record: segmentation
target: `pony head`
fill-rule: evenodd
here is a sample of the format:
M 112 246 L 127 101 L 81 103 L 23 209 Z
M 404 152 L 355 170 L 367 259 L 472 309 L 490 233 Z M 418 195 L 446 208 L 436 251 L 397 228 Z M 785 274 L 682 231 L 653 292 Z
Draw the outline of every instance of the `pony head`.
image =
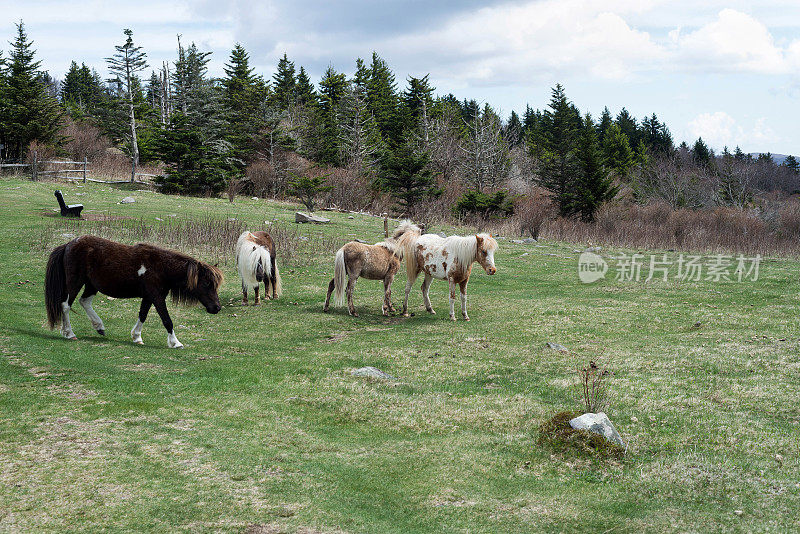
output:
M 195 260 L 188 262 L 186 285 L 178 291 L 173 293 L 174 299 L 184 303 L 191 303 L 200 302 L 206 309 L 208 313 L 215 314 L 221 310 L 221 306 L 218 294 L 218 290 L 224 279 L 221 269 Z
M 488 234 L 484 233 L 476 234 L 476 261 L 483 267 L 487 274 L 494 275 L 497 271 L 494 261 L 494 253 L 498 247 L 498 242 Z

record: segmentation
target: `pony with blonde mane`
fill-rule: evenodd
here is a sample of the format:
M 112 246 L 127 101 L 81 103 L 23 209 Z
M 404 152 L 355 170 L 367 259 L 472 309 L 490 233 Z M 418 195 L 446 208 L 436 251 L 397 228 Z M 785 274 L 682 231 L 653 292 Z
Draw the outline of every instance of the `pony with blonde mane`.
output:
M 391 284 L 400 267 L 403 256 L 403 249 L 396 244 L 392 238 L 372 245 L 356 242 L 349 242 L 337 251 L 335 258 L 334 273 L 334 278 L 330 281 L 323 311 L 328 312 L 331 296 L 335 291 L 335 304 L 340 306 L 344 304 L 346 295 L 347 299 L 348 313 L 354 317 L 358 317 L 353 301 L 353 292 L 357 279 L 361 277 L 372 280 L 383 280 L 384 286 L 384 297 L 382 305 L 382 315 L 387 316 L 395 311 L 391 301 Z
M 243 305 L 248 304 L 248 288 L 253 288 L 255 295 L 254 305 L 260 304 L 259 291 L 261 281 L 265 284 L 265 298 L 269 299 L 270 285 L 272 289 L 272 299 L 276 298 L 282 294 L 282 282 L 276 262 L 274 243 L 269 233 L 262 231 L 253 232 L 245 231 L 240 235 L 235 248 L 236 265 L 242 282 Z
M 421 288 L 424 302 L 428 313 L 435 314 L 430 302 L 429 295 L 430 284 L 433 278 L 449 281 L 450 291 L 450 319 L 455 321 L 454 305 L 456 296 L 455 289 L 457 284 L 460 288 L 462 316 L 465 320 L 469 320 L 466 301 L 466 290 L 474 261 L 478 262 L 488 275 L 494 275 L 497 271 L 494 261 L 494 254 L 498 247 L 497 241 L 488 234 L 482 233 L 466 237 L 456 236 L 444 237 L 434 234 L 422 234 L 421 229 L 410 221 L 406 220 L 400 224 L 396 233 L 398 244 L 404 249 L 407 269 L 407 281 L 402 314 L 408 317 L 407 304 L 412 286 L 419 274 L 424 272 L 424 280 Z

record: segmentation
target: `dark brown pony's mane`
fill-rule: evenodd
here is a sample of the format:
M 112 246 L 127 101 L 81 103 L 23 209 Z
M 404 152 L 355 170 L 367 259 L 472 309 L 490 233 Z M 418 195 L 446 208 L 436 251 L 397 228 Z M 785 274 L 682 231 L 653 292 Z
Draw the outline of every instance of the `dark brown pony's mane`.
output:
M 181 260 L 185 262 L 185 266 L 186 278 L 179 281 L 177 285 L 171 288 L 172 301 L 177 304 L 190 305 L 198 304 L 199 300 L 195 295 L 195 291 L 201 279 L 209 279 L 217 291 L 224 281 L 224 276 L 221 270 L 216 267 L 195 259 L 183 253 L 165 249 L 161 249 L 167 254 L 171 255 L 177 260 Z

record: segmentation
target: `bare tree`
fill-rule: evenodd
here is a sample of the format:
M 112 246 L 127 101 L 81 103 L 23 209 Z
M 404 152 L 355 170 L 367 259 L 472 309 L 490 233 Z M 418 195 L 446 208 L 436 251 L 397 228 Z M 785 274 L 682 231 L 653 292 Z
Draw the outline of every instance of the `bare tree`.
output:
M 471 186 L 478 190 L 496 187 L 508 177 L 510 165 L 508 146 L 503 136 L 503 130 L 501 120 L 490 110 L 486 108 L 483 112 L 476 110 L 473 119 L 465 124 L 468 130 L 468 136 L 466 142 L 460 147 L 466 156 L 464 162 L 465 168 L 464 179 Z
M 350 88 L 340 102 L 339 120 L 340 159 L 358 175 L 373 172 L 379 162 L 382 143 L 374 118 L 368 108 L 365 96 L 360 92 Z
M 125 29 L 126 41 L 123 45 L 114 46 L 118 53 L 106 59 L 109 66 L 109 70 L 115 77 L 109 81 L 124 86 L 128 101 L 131 135 L 131 159 L 132 163 L 131 174 L 131 182 L 135 181 L 136 171 L 139 160 L 139 153 L 136 129 L 136 121 L 134 113 L 134 104 L 133 85 L 137 72 L 144 70 L 147 66 L 146 55 L 139 46 L 134 46 L 131 29 Z
M 422 149 L 430 154 L 431 164 L 436 172 L 440 175 L 442 183 L 446 183 L 454 178 L 458 169 L 461 165 L 464 155 L 460 148 L 462 134 L 460 113 L 454 108 L 447 106 L 441 115 L 431 120 L 428 132 L 427 142 L 423 144 Z

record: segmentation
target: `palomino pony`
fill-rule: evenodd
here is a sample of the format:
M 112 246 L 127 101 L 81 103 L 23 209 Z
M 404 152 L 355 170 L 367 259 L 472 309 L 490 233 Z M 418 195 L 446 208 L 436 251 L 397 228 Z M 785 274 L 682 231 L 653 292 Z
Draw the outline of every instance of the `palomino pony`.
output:
M 452 236 L 444 238 L 435 234 L 421 234 L 420 228 L 408 221 L 403 221 L 396 232 L 398 243 L 404 248 L 407 267 L 407 281 L 402 315 L 408 316 L 407 308 L 408 298 L 413 284 L 420 272 L 424 272 L 425 277 L 421 288 L 424 302 L 428 312 L 435 314 L 430 302 L 429 295 L 430 284 L 433 278 L 449 281 L 450 291 L 450 319 L 455 321 L 454 305 L 456 296 L 455 291 L 456 284 L 460 287 L 462 316 L 465 320 L 469 320 L 466 302 L 466 290 L 473 264 L 476 260 L 490 276 L 495 274 L 494 253 L 498 247 L 496 240 L 484 233 L 466 237 Z
M 276 298 L 282 294 L 282 281 L 276 264 L 274 243 L 269 233 L 262 231 L 252 232 L 246 231 L 241 234 L 237 242 L 235 252 L 237 268 L 242 281 L 243 305 L 248 304 L 248 288 L 253 288 L 255 295 L 254 305 L 259 305 L 259 288 L 262 281 L 265 285 L 265 297 L 269 299 L 269 289 L 272 285 L 272 299 Z
M 331 295 L 335 291 L 335 303 L 340 306 L 344 304 L 344 297 L 346 291 L 348 311 L 351 316 L 358 317 L 353 301 L 353 292 L 356 281 L 360 277 L 372 280 L 383 280 L 384 286 L 384 298 L 382 306 L 382 312 L 385 317 L 395 310 L 391 303 L 391 284 L 399 268 L 403 255 L 403 250 L 392 241 L 383 241 L 370 246 L 359 242 L 349 242 L 337 251 L 335 258 L 335 269 L 334 278 L 330 281 L 323 311 L 328 312 Z
M 80 302 L 98 333 L 105 336 L 105 326 L 92 307 L 92 298 L 98 291 L 114 298 L 142 298 L 138 320 L 131 332 L 134 343 L 142 344 L 141 331 L 151 305 L 155 307 L 168 334 L 167 344 L 171 348 L 183 348 L 174 333 L 173 323 L 166 309 L 166 297 L 171 291 L 173 301 L 187 304 L 202 303 L 209 313 L 216 314 L 221 308 L 217 291 L 224 280 L 222 272 L 217 268 L 180 253 L 145 244 L 130 246 L 93 236 L 82 236 L 54 249 L 48 260 L 45 285 L 45 301 L 50 329 L 60 322 L 63 336 L 72 340 L 77 339 L 70 325 L 69 311 L 80 290 L 85 286 Z

